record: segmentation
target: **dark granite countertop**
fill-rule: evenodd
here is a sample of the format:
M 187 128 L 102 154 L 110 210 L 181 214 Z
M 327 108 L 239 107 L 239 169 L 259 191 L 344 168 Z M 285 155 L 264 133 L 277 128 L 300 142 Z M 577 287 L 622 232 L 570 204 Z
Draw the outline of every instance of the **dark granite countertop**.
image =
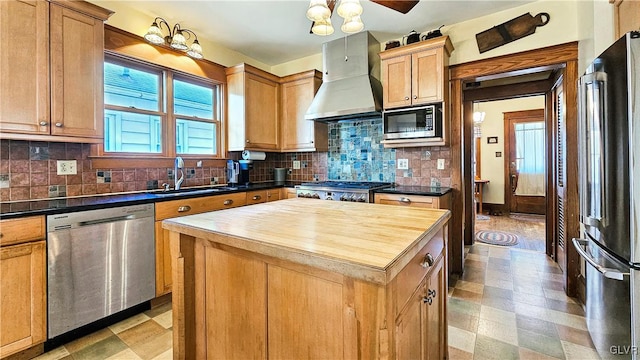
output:
M 404 194 L 422 195 L 431 196 L 441 196 L 446 194 L 451 191 L 451 188 L 447 187 L 416 186 L 394 186 L 373 191 L 376 193 Z
M 165 193 L 161 190 L 153 190 L 142 192 L 122 194 L 101 195 L 65 198 L 58 198 L 12 202 L 5 202 L 0 204 L 0 217 L 4 219 L 38 215 L 49 215 L 54 214 L 99 209 L 112 207 L 134 205 L 174 200 L 180 198 L 190 198 L 223 194 L 285 187 L 292 187 L 300 183 L 290 182 L 277 184 L 273 182 L 265 182 L 241 186 L 232 187 L 222 186 L 214 186 L 185 188 L 178 192 Z

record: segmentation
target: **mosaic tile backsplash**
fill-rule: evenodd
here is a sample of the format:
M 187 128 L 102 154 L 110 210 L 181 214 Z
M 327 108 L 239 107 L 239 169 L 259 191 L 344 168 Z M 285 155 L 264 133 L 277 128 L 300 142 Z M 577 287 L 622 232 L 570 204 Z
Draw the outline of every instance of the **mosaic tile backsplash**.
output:
M 394 182 L 396 174 L 394 170 L 396 160 L 395 149 L 385 149 L 381 143 L 383 132 L 382 118 L 333 123 L 329 125 L 328 180 L 376 181 Z

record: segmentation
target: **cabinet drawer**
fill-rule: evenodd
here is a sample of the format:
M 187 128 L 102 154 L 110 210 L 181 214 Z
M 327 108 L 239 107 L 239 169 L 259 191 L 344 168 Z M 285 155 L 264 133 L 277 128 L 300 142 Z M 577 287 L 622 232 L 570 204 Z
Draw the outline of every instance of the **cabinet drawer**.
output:
M 435 197 L 419 195 L 395 194 L 377 193 L 379 194 L 375 194 L 375 203 L 397 205 L 410 206 L 428 208 L 439 208 L 439 198 Z
M 439 257 L 444 251 L 445 244 L 442 230 L 440 230 L 412 259 L 400 272 L 396 277 L 395 281 L 396 299 L 396 305 L 395 314 L 399 314 L 414 291 L 428 272 L 435 266 L 423 266 L 423 262 L 426 262 L 427 254 L 431 254 L 432 264 L 435 264 Z
M 44 239 L 45 237 L 45 223 L 44 216 L 33 216 L 35 217 L 30 217 L 4 220 L 0 221 L 0 246 L 17 244 L 29 241 Z
M 204 212 L 246 205 L 245 191 L 239 193 L 235 193 L 197 198 L 181 199 L 157 203 L 155 206 L 155 211 L 156 221 L 174 217 L 196 214 Z
M 251 205 L 266 202 L 268 198 L 268 190 L 258 190 L 256 191 L 252 191 L 246 192 L 246 201 L 247 205 Z
M 272 201 L 280 200 L 281 198 L 281 193 L 280 189 L 269 189 L 271 190 L 267 190 L 267 202 Z

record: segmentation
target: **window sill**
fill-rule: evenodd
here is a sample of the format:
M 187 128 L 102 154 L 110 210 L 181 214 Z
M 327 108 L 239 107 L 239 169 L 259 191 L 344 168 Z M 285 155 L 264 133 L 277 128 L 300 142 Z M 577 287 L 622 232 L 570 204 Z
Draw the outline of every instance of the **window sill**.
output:
M 129 156 L 88 156 L 92 163 L 92 167 L 95 169 L 132 168 L 173 168 L 175 158 L 161 157 L 148 158 L 143 155 L 133 155 Z M 225 167 L 227 159 L 221 158 L 212 159 L 202 158 L 205 156 L 191 155 L 180 155 L 184 159 L 185 167 L 195 168 L 198 161 L 202 161 L 202 167 Z

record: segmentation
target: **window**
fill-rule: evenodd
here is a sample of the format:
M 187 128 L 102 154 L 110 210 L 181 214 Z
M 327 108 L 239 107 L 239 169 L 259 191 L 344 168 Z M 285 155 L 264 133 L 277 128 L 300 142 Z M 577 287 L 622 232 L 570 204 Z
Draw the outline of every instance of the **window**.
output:
M 104 154 L 143 154 L 161 157 L 172 157 L 178 155 L 210 155 L 216 158 L 220 153 L 220 112 L 218 108 L 218 86 L 208 81 L 180 74 L 170 70 L 142 64 L 106 55 L 104 69 L 105 117 Z M 169 98 L 164 94 L 173 94 Z M 168 140 L 175 139 L 175 143 Z

